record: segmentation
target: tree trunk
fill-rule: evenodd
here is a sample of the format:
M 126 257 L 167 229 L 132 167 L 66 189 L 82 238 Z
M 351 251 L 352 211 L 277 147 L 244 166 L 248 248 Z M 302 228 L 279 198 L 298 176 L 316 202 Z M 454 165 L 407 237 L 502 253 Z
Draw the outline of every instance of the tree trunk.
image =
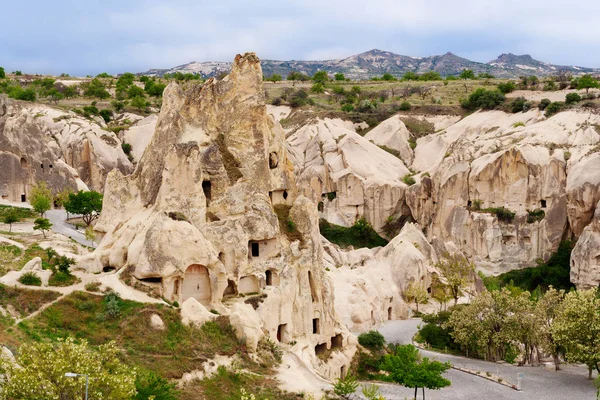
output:
M 555 366 L 555 368 L 557 371 L 560 370 L 560 364 L 559 355 L 557 354 L 553 354 L 553 358 Z
M 414 399 L 416 400 L 417 399 L 417 395 L 418 387 L 415 387 L 415 392 Z
M 593 370 L 591 365 L 588 365 L 588 379 L 591 380 L 592 378 L 592 372 Z
M 424 390 L 425 388 L 424 387 L 422 388 L 423 400 L 425 400 L 425 391 Z

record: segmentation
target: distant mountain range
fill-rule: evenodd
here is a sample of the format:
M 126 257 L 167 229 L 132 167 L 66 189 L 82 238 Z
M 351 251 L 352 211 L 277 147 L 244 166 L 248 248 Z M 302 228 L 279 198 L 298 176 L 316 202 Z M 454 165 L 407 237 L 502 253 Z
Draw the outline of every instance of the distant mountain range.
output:
M 465 69 L 470 69 L 477 73 L 489 73 L 497 77 L 511 78 L 526 75 L 546 76 L 554 74 L 560 70 L 568 71 L 574 75 L 586 73 L 600 73 L 600 69 L 589 68 L 576 66 L 565 66 L 555 65 L 535 60 L 529 55 L 502 54 L 496 59 L 487 63 L 483 63 L 472 61 L 449 52 L 443 55 L 423 57 L 415 57 L 400 55 L 390 52 L 375 49 L 342 59 L 318 61 L 291 61 L 261 60 L 264 75 L 280 74 L 284 79 L 292 71 L 297 71 L 312 75 L 319 70 L 324 70 L 332 74 L 339 72 L 352 79 L 367 79 L 389 73 L 398 77 L 409 71 L 420 73 L 431 71 L 436 71 L 443 76 L 458 75 Z M 231 67 L 231 62 L 192 62 L 169 69 L 152 69 L 143 73 L 147 75 L 156 75 L 161 76 L 168 73 L 180 72 L 185 73 L 199 73 L 205 78 L 215 76 L 228 71 Z

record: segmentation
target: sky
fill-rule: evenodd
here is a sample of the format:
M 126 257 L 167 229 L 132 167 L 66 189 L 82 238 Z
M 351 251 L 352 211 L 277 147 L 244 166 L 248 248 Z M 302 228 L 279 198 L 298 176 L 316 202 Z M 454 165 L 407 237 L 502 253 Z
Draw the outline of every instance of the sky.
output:
M 0 65 L 8 71 L 20 70 L 25 73 L 68 74 L 75 76 L 101 73 L 143 72 L 151 68 L 168 68 L 194 61 L 232 61 L 236 54 L 254 50 L 261 59 L 296 60 L 317 60 L 342 58 L 375 48 L 409 56 L 427 56 L 450 52 L 475 61 L 488 62 L 502 53 L 530 54 L 536 59 L 555 64 L 600 67 L 600 1 L 588 0 L 494 0 L 464 1 L 430 0 L 297 0 L 293 1 L 165 0 L 29 0 L 3 2 L 0 29 Z

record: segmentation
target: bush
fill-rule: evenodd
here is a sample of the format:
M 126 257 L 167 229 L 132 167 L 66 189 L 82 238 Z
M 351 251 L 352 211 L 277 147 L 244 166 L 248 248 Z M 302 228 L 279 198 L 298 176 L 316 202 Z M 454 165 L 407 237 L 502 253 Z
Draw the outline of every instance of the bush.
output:
M 461 106 L 464 108 L 472 111 L 478 109 L 493 109 L 505 101 L 505 97 L 500 91 L 496 90 L 486 90 L 482 88 L 479 88 L 472 93 L 467 100 L 461 101 Z
M 292 96 L 289 102 L 291 107 L 294 108 L 302 107 L 302 106 L 313 103 L 311 99 L 309 99 L 308 93 L 304 90 L 302 89 L 298 89 L 300 90 L 295 91 Z
M 509 210 L 504 207 L 500 207 L 496 208 L 488 208 L 481 210 L 481 211 L 490 213 L 495 214 L 499 221 L 507 222 L 511 222 L 513 221 L 516 214 L 516 213 Z
M 565 102 L 566 104 L 570 104 L 578 102 L 582 100 L 581 96 L 577 93 L 569 93 L 566 95 Z
M 161 400 L 177 400 L 179 393 L 176 389 L 176 384 L 171 382 L 152 371 L 147 371 L 137 374 L 135 384 L 137 393 L 131 400 L 146 400 L 150 399 Z
M 42 282 L 40 277 L 34 272 L 26 272 L 20 276 L 18 280 L 21 284 L 31 286 L 41 286 Z
M 410 102 L 406 101 L 404 101 L 400 104 L 399 109 L 399 110 L 404 111 L 409 111 L 411 108 L 411 106 Z
M 131 144 L 127 143 L 122 143 L 121 147 L 122 147 L 123 152 L 128 156 L 131 154 L 132 148 Z
M 542 111 L 544 111 L 551 103 L 551 101 L 549 99 L 545 98 L 541 100 L 538 106 L 538 109 Z
M 501 93 L 506 94 L 513 92 L 516 88 L 516 85 L 512 82 L 507 82 L 505 83 L 501 83 L 496 86 Z
M 528 223 L 532 223 L 543 220 L 545 216 L 545 211 L 541 209 L 536 209 L 532 211 L 527 210 L 528 216 L 527 221 Z
M 331 242 L 345 248 L 345 247 L 352 246 L 356 248 L 361 248 L 365 247 L 370 248 L 381 246 L 385 246 L 388 242 L 380 236 L 377 233 L 362 217 L 353 226 L 349 228 L 329 223 L 329 222 L 323 219 L 320 222 L 319 227 L 322 235 Z
M 98 292 L 101 286 L 101 283 L 97 281 L 92 281 L 94 282 L 88 282 L 85 286 L 85 290 L 92 292 Z
M 344 104 L 343 106 L 342 104 L 341 110 L 345 112 L 350 112 L 354 111 L 354 106 L 351 104 Z
M 415 184 L 416 182 L 414 178 L 411 174 L 406 174 L 402 179 L 402 181 L 406 184 L 410 186 Z
M 324 93 L 325 89 L 322 83 L 318 82 L 317 82 L 311 86 L 311 92 L 316 93 Z
M 560 102 L 552 102 L 546 107 L 545 111 L 545 115 L 546 117 L 550 117 L 561 111 L 564 105 L 564 103 Z
M 368 332 L 360 334 L 358 337 L 358 341 L 360 345 L 366 348 L 373 350 L 382 350 L 385 344 L 385 339 L 383 335 L 376 331 L 372 330 Z
M 526 100 L 525 98 L 521 97 L 514 99 L 510 104 L 511 112 L 514 113 L 521 112 L 529 110 L 530 106 L 530 105 Z

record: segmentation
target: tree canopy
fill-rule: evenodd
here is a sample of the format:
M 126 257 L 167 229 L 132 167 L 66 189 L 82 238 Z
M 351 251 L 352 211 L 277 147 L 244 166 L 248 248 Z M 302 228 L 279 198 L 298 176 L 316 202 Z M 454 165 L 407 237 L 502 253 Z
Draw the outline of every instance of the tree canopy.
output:
M 7 380 L 3 383 L 2 396 L 7 398 L 60 400 L 81 398 L 85 390 L 85 377 L 65 377 L 66 373 L 71 372 L 89 375 L 89 398 L 98 399 L 130 400 L 136 393 L 135 381 L 136 377 L 136 370 L 121 362 L 119 358 L 120 350 L 113 341 L 99 347 L 97 351 L 91 348 L 85 340 L 76 341 L 71 338 L 60 340 L 56 344 L 44 342 L 27 343 L 22 345 L 14 363 L 0 357 L 0 370 L 6 374 Z
M 51 208 L 52 204 L 52 195 L 51 191 L 47 186 L 46 182 L 41 181 L 32 187 L 30 194 L 30 202 L 35 212 L 39 213 L 41 217 Z
M 82 215 L 82 218 L 88 227 L 95 219 L 97 219 L 102 209 L 103 195 L 95 191 L 83 192 L 85 191 L 80 191 L 77 193 L 70 193 L 68 201 L 65 204 L 65 210 L 70 213 Z
M 599 83 L 597 79 L 592 76 L 588 74 L 582 76 L 577 79 L 577 89 L 580 90 L 585 89 L 587 94 L 588 93 L 590 88 L 597 88 L 599 87 Z

